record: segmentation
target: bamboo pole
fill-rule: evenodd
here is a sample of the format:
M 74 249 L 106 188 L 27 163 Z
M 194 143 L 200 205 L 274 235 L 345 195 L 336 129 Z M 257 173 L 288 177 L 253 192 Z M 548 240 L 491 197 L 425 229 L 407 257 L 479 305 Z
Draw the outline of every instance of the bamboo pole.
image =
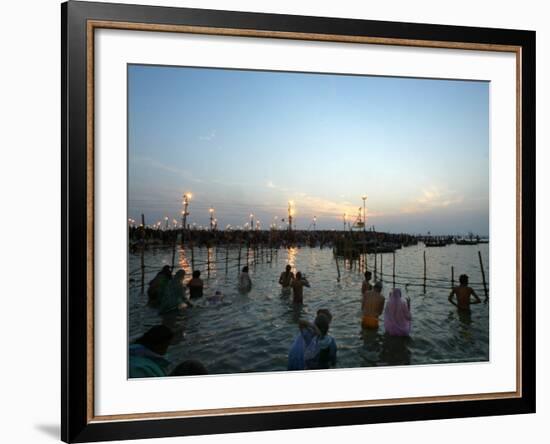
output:
M 227 243 L 226 246 L 226 250 L 225 267 L 225 273 L 227 276 L 228 271 L 229 253 L 229 249 Z
M 207 276 L 210 277 L 210 258 L 211 250 L 208 246 L 206 251 L 207 257 Z
M 144 292 L 145 278 L 145 265 L 144 261 L 145 241 L 145 220 L 143 212 L 141 215 L 142 227 L 141 251 L 141 255 L 140 259 L 141 265 L 141 290 L 142 294 Z
M 424 249 L 423 254 L 423 266 L 424 264 L 423 270 L 424 268 L 423 277 L 423 288 L 424 294 L 426 291 L 426 252 Z
M 194 251 L 194 246 L 193 242 L 190 242 L 191 248 L 191 255 L 192 271 L 195 271 Z
M 335 251 L 333 249 L 333 253 L 336 264 L 337 272 L 337 281 L 340 282 L 341 274 L 340 275 L 340 270 L 337 256 Z
M 383 277 L 383 255 L 381 252 L 380 257 L 380 279 L 383 283 L 384 278 Z
M 454 266 L 451 266 L 451 288 L 454 288 L 455 286 L 454 270 Z
M 375 255 L 374 268 L 374 277 L 375 283 L 377 280 L 377 252 L 375 252 L 374 255 Z
M 240 243 L 239 242 L 238 258 L 238 269 L 240 272 L 241 258 L 241 247 L 242 247 Z
M 488 293 L 485 275 L 482 259 L 480 250 L 479 252 L 478 250 L 478 254 L 480 266 L 482 276 L 483 288 L 484 286 L 485 300 L 489 299 L 488 298 Z
M 395 251 L 393 251 L 393 255 L 392 253 L 393 259 L 393 288 L 395 288 Z

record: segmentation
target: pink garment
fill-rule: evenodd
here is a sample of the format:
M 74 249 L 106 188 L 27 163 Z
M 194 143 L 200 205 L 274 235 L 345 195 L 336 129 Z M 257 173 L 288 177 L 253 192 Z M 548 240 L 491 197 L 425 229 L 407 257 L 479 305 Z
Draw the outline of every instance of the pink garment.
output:
M 384 313 L 384 326 L 387 333 L 393 336 L 408 336 L 411 329 L 411 314 L 406 300 L 401 299 L 401 289 L 393 289 L 389 296 L 389 300 L 386 305 Z

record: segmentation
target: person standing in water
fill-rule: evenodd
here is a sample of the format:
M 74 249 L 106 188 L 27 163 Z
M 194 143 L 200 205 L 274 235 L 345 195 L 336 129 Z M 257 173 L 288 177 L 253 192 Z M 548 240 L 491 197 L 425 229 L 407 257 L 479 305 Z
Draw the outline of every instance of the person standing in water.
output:
M 190 293 L 190 299 L 198 298 L 203 296 L 203 292 L 204 284 L 200 278 L 200 274 L 201 274 L 199 270 L 195 270 L 192 275 L 192 279 L 186 284 L 189 289 Z
M 449 302 L 456 306 L 460 311 L 470 312 L 470 304 L 477 304 L 482 303 L 480 299 L 473 289 L 469 285 L 469 279 L 466 274 L 462 274 L 459 278 L 460 285 L 452 289 L 448 298 Z M 457 302 L 454 303 L 453 296 L 456 295 Z M 471 301 L 471 296 L 473 296 L 475 300 Z
M 384 309 L 385 299 L 381 293 L 382 289 L 382 285 L 381 282 L 376 282 L 373 289 L 364 293 L 362 303 L 362 311 L 363 315 L 362 320 L 362 324 L 363 328 L 376 330 L 379 326 L 379 317 L 382 313 Z
M 173 278 L 169 281 L 161 298 L 159 309 L 159 314 L 164 314 L 180 310 L 182 310 L 191 304 L 186 298 L 186 288 L 183 282 L 185 275 L 185 271 L 182 269 L 177 271 Z
M 386 333 L 392 336 L 409 336 L 411 329 L 411 324 L 412 318 L 410 310 L 410 299 L 404 300 L 401 295 L 401 290 L 398 288 L 394 288 L 390 294 L 388 303 L 386 305 L 384 316 L 384 325 Z
M 370 281 L 372 277 L 372 273 L 369 271 L 365 271 L 364 276 L 365 276 L 365 280 L 363 281 L 362 286 L 361 292 L 364 297 L 367 291 L 372 291 L 373 287 L 370 282 Z
M 252 284 L 249 274 L 249 267 L 247 266 L 242 267 L 242 271 L 239 276 L 239 280 L 238 287 L 239 291 L 243 292 L 247 292 L 251 290 Z
M 279 280 L 279 284 L 281 285 L 282 289 L 282 291 L 286 293 L 290 292 L 292 282 L 294 279 L 294 274 L 291 270 L 291 265 L 287 265 L 285 271 L 281 273 Z
M 293 304 L 303 304 L 303 286 L 310 288 L 310 285 L 306 278 L 302 276 L 302 272 L 297 272 L 294 280 L 292 281 L 291 285 L 293 292 Z

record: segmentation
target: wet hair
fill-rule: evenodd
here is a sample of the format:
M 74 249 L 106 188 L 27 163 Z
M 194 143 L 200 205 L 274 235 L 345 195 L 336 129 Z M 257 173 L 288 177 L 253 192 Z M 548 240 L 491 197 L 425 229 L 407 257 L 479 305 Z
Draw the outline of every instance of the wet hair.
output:
M 154 352 L 161 354 L 163 354 L 170 343 L 174 335 L 171 329 L 170 329 L 164 325 L 158 325 L 151 328 L 147 331 L 139 338 L 135 342 L 136 344 L 140 344 Z
M 208 372 L 204 365 L 198 360 L 186 360 L 177 365 L 171 373 L 171 376 L 181 376 L 200 375 L 204 375 L 208 374 Z
M 326 316 L 328 318 L 329 322 L 329 324 L 332 320 L 332 315 L 328 309 L 322 308 L 317 311 L 317 316 L 322 315 Z
M 199 278 L 201 274 L 202 273 L 198 270 L 194 270 L 192 274 L 192 277 L 195 278 Z
M 296 279 L 299 280 L 301 279 L 302 275 L 302 273 L 301 272 L 297 272 L 295 276 Z
M 365 271 L 364 275 L 367 281 L 371 281 L 370 280 L 372 277 L 372 273 L 369 271 Z
M 460 284 L 465 285 L 467 285 L 469 281 L 469 279 L 468 275 L 464 274 L 462 274 L 461 276 L 460 274 L 459 280 Z
M 248 266 L 244 266 L 242 269 L 242 272 L 247 273 L 248 273 L 249 269 L 249 268 Z
M 286 271 L 289 272 L 290 272 L 292 267 L 290 266 L 292 265 L 287 265 L 286 267 Z
M 374 286 L 374 289 L 382 290 L 383 287 L 381 282 L 379 281 L 377 281 Z
M 166 265 L 162 267 L 161 272 L 163 274 L 167 274 L 165 275 L 171 276 L 171 267 L 167 265 Z
M 321 333 L 321 336 L 325 336 L 328 332 L 330 321 L 327 315 L 323 313 L 319 313 L 315 319 L 314 323 Z

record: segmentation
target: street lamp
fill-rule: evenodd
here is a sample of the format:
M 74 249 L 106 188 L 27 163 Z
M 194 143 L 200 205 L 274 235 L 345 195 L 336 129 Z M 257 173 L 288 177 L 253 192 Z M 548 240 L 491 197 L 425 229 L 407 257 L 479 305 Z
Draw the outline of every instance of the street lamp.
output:
M 362 197 L 363 203 L 363 231 L 366 231 L 366 205 L 367 195 L 363 195 Z
M 253 230 L 254 226 L 254 214 L 251 213 L 250 216 L 250 230 Z
M 209 210 L 210 216 L 210 230 L 213 231 L 214 229 L 214 212 L 215 212 L 214 208 L 211 207 Z
M 187 217 L 189 214 L 188 209 L 190 201 L 192 197 L 192 193 L 185 193 L 183 196 L 183 204 L 184 208 L 182 212 L 182 230 L 185 230 L 187 227 L 186 220 L 187 222 Z
M 292 231 L 292 227 L 294 212 L 294 207 L 293 209 L 294 203 L 291 199 L 288 203 L 288 225 L 289 231 Z

